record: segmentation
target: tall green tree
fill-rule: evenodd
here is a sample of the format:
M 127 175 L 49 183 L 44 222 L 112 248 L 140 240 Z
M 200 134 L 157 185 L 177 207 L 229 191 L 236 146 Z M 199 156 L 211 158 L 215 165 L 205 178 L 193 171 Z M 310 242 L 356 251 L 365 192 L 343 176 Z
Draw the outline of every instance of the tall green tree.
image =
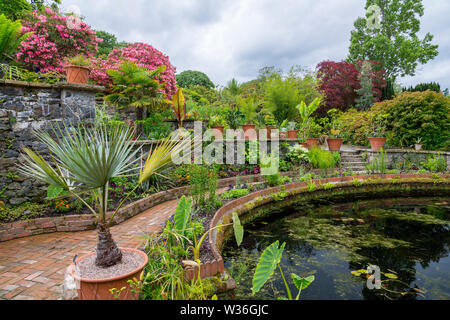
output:
M 186 70 L 177 75 L 176 78 L 178 86 L 184 88 L 189 88 L 189 87 L 198 85 L 203 86 L 210 89 L 212 89 L 216 86 L 214 84 L 205 73 L 199 71 L 191 70 Z
M 359 60 L 373 60 L 382 62 L 382 67 L 386 72 L 386 79 L 394 81 L 399 77 L 415 75 L 415 71 L 419 63 L 424 64 L 433 59 L 438 55 L 438 45 L 432 44 L 433 36 L 428 32 L 421 40 L 417 34 L 420 29 L 420 18 L 424 13 L 424 7 L 421 0 L 366 0 L 366 18 L 359 17 L 354 24 L 355 29 L 351 33 L 349 53 L 348 60 L 354 63 Z
M 4 14 L 7 18 L 14 20 L 20 19 L 21 16 L 23 12 L 30 11 L 32 10 L 30 3 L 25 0 L 0 0 L 0 14 Z

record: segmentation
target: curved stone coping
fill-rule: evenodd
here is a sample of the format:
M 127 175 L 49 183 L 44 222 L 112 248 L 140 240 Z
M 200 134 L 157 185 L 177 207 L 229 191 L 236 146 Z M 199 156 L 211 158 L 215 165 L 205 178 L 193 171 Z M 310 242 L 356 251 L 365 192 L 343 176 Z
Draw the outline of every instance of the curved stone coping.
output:
M 101 86 L 86 84 L 82 84 L 63 82 L 57 82 L 53 84 L 48 83 L 36 82 L 30 82 L 14 80 L 0 80 L 0 85 L 19 87 L 24 87 L 40 89 L 61 89 L 81 91 L 94 92 L 98 93 L 101 92 L 105 92 L 105 87 Z
M 72 215 L 53 217 L 47 217 L 18 221 L 8 223 L 0 224 L 0 242 L 36 235 L 57 232 L 75 232 L 95 229 L 97 224 L 97 216 L 90 214 L 86 215 Z M 149 197 L 138 200 L 123 207 L 119 210 L 114 218 L 113 225 L 118 224 L 135 216 L 159 204 L 179 198 L 183 195 L 189 195 L 189 185 L 171 189 L 150 195 Z M 257 175 L 238 176 L 241 182 L 252 183 L 264 181 L 264 177 L 259 174 Z M 232 177 L 218 180 L 218 187 L 223 188 L 235 183 L 238 177 Z M 294 172 L 284 172 L 283 175 L 292 175 L 297 174 Z M 108 212 L 107 218 L 111 218 L 112 212 Z
M 237 212 L 240 216 L 253 209 L 274 201 L 274 197 L 270 194 L 275 194 L 283 190 L 281 186 L 257 191 L 228 203 L 219 209 L 215 214 L 210 224 L 211 229 L 222 223 L 227 224 L 231 222 L 233 212 Z M 316 186 L 322 185 L 328 183 L 332 183 L 338 186 L 348 185 L 349 182 L 353 182 L 354 179 L 363 180 L 373 179 L 374 180 L 381 179 L 380 184 L 395 181 L 396 179 L 404 183 L 420 181 L 415 179 L 425 178 L 430 179 L 434 176 L 430 174 L 386 174 L 384 175 L 364 175 L 344 177 L 330 178 L 312 180 Z M 209 243 L 212 251 L 216 260 L 223 260 L 220 253 L 224 239 L 225 233 L 230 227 L 220 229 L 220 231 L 216 229 L 210 232 Z M 308 182 L 298 182 L 284 185 L 284 189 L 288 194 L 289 197 L 305 192 Z M 446 179 L 450 178 L 450 174 L 442 174 L 438 176 Z M 316 191 L 324 192 L 324 189 L 319 189 Z M 258 199 L 258 204 L 254 201 Z M 361 187 L 368 186 L 363 184 Z M 448 185 L 448 180 L 445 181 Z M 425 182 L 430 183 L 429 180 Z

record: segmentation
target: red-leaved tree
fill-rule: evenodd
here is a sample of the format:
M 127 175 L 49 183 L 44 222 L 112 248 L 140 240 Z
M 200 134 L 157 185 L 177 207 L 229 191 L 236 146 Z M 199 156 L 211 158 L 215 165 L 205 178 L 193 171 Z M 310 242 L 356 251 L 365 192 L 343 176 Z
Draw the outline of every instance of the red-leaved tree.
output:
M 357 65 L 352 64 L 344 61 L 339 62 L 329 61 L 323 61 L 316 66 L 318 78 L 320 79 L 320 90 L 324 92 L 325 98 L 323 105 L 317 111 L 317 115 L 324 116 L 328 110 L 335 108 L 344 111 L 355 105 L 355 100 L 359 97 L 355 90 L 361 89 L 360 82 L 358 78 L 361 69 L 362 61 L 359 61 Z M 384 72 L 381 69 L 381 63 L 377 61 L 370 61 L 373 67 L 372 78 L 373 90 L 376 101 L 380 101 L 381 97 L 381 88 L 385 86 L 385 81 L 383 77 Z

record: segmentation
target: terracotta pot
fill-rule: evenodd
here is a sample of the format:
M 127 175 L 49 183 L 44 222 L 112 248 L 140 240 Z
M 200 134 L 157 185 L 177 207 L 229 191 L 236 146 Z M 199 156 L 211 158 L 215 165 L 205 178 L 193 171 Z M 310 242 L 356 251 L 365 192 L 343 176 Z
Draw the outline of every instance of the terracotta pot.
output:
M 370 144 L 373 151 L 377 151 L 381 149 L 384 145 L 386 141 L 386 138 L 382 137 L 368 137 Z
M 298 130 L 288 130 L 288 139 L 298 139 Z
M 287 132 L 281 132 L 279 133 L 280 139 L 286 139 L 287 137 Z
M 308 144 L 306 142 L 304 143 L 299 143 L 300 145 L 306 148 L 308 148 Z
M 81 66 L 69 65 L 64 67 L 66 74 L 67 82 L 69 83 L 88 84 L 90 69 L 87 67 Z
M 343 139 L 339 138 L 328 138 L 327 140 L 328 146 L 330 151 L 339 151 L 343 142 Z
M 313 147 L 318 145 L 319 141 L 319 139 L 317 138 L 309 138 L 307 139 L 306 140 L 307 148 L 310 149 Z
M 215 132 L 214 135 L 215 139 L 222 139 L 223 137 L 224 130 L 224 126 L 212 126 L 211 129 L 215 129 L 219 131 L 220 132 Z
M 244 124 L 242 126 L 244 133 L 244 139 L 249 140 L 255 140 L 257 139 L 256 126 L 257 125 L 251 124 Z
M 267 133 L 267 139 L 270 139 L 275 138 L 277 137 L 272 137 L 273 132 L 272 131 L 277 128 L 274 126 L 270 127 L 266 127 Z
M 135 300 L 138 298 L 139 292 L 132 292 L 130 285 L 126 282 L 135 278 L 139 279 L 141 273 L 148 262 L 148 258 L 147 254 L 140 250 L 129 248 L 121 248 L 122 251 L 134 252 L 140 254 L 144 259 L 144 261 L 140 267 L 124 275 L 103 279 L 88 279 L 82 278 L 75 274 L 74 268 L 74 264 L 70 265 L 69 273 L 74 277 L 75 281 L 79 281 L 79 288 L 77 285 L 78 297 L 79 300 L 116 300 L 109 290 L 115 288 L 119 290 L 124 287 L 126 288 L 121 292 L 119 300 Z M 81 257 L 77 260 L 78 262 L 97 253 L 91 253 Z

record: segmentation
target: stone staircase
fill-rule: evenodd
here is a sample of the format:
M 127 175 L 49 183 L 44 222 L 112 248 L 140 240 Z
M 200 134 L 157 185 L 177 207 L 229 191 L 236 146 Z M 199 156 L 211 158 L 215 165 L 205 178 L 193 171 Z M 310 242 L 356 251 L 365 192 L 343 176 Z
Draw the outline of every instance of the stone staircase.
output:
M 365 167 L 366 161 L 365 163 L 361 157 L 360 152 L 359 150 L 355 150 L 353 151 L 341 151 L 341 167 L 345 170 L 351 170 L 354 172 L 364 172 L 366 171 Z

